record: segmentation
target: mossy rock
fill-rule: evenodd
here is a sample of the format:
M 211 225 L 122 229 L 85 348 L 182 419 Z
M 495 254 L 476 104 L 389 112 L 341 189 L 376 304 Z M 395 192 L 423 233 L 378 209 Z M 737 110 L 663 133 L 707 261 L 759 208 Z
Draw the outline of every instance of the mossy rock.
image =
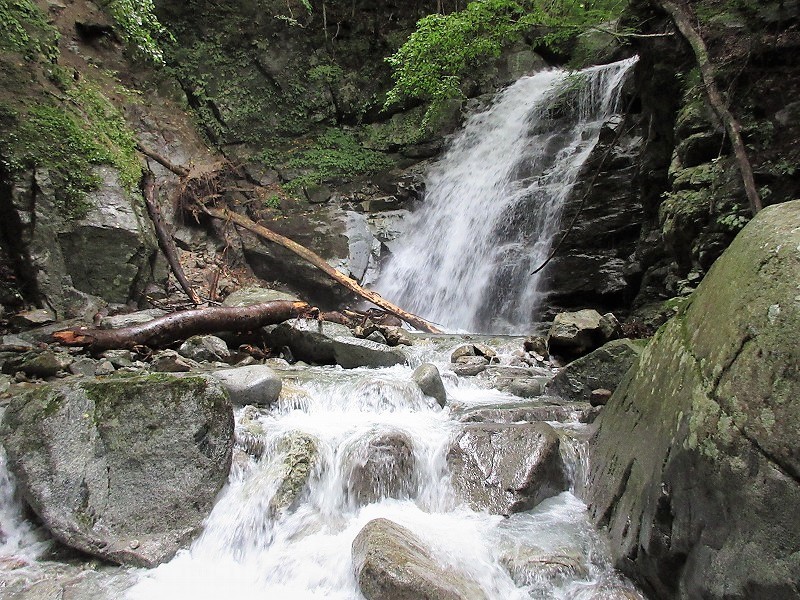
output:
M 617 566 L 636 578 L 658 598 L 797 598 L 798 562 L 792 553 L 800 544 L 800 526 L 795 515 L 800 498 L 800 453 L 796 438 L 800 423 L 800 347 L 796 341 L 800 331 L 800 200 L 764 209 L 735 239 L 677 315 L 660 329 L 605 408 L 592 446 L 587 497 L 595 523 L 607 526 Z
M 64 544 L 113 562 L 151 567 L 165 561 L 190 542 L 209 513 L 217 494 L 226 481 L 231 462 L 233 439 L 233 412 L 227 396 L 219 384 L 200 377 L 181 377 L 161 374 L 112 377 L 63 384 L 41 385 L 13 398 L 5 413 L 0 434 L 9 458 L 9 467 L 18 480 L 21 493 L 51 533 Z

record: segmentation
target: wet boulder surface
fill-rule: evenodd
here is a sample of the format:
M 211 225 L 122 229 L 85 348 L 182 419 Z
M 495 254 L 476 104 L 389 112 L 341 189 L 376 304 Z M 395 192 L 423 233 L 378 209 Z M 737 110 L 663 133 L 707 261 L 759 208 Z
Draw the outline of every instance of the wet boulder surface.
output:
M 22 495 L 55 538 L 69 546 L 107 560 L 123 564 L 152 567 L 171 558 L 177 550 L 190 542 L 211 510 L 215 497 L 226 481 L 231 462 L 234 424 L 230 400 L 220 385 L 203 377 L 154 374 L 39 385 L 13 398 L 5 412 L 2 425 L 2 442 Z
M 800 454 L 796 440 L 800 424 L 800 367 L 798 283 L 800 279 L 800 200 L 766 208 L 747 226 L 718 261 L 678 315 L 660 329 L 603 410 L 590 455 L 591 472 L 587 494 L 591 515 L 598 525 L 607 526 L 617 567 L 637 578 L 653 598 L 759 599 L 799 597 L 800 564 L 796 556 L 800 541 L 800 525 L 796 514 L 800 499 Z

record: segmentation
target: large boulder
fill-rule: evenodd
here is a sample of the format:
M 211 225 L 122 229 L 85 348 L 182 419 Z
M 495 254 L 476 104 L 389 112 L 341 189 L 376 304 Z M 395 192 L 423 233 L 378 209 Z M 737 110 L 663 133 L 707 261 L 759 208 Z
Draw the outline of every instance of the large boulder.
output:
M 398 348 L 393 348 L 381 343 L 365 339 L 361 339 L 349 336 L 340 336 L 333 339 L 333 349 L 335 363 L 345 368 L 370 367 L 387 367 L 405 363 L 407 359 L 405 354 Z
M 231 462 L 234 424 L 231 405 L 222 387 L 201 377 L 182 377 L 160 374 L 37 386 L 13 398 L 4 416 L 1 433 L 11 470 L 17 478 L 23 496 L 53 535 L 69 546 L 117 563 L 151 567 L 171 558 L 177 550 L 189 543 L 210 511 L 217 494 L 226 481 Z
M 293 319 L 267 329 L 266 341 L 273 349 L 285 346 L 289 347 L 293 356 L 297 359 L 311 363 L 326 364 L 335 364 L 335 357 L 333 343 L 333 338 L 339 336 L 347 336 L 351 334 L 350 330 L 346 326 L 335 323 L 310 319 Z
M 492 513 L 506 515 L 530 509 L 543 500 L 568 489 L 569 483 L 561 456 L 559 438 L 554 429 L 546 423 L 517 424 L 476 423 L 467 425 L 451 446 L 447 458 L 451 470 L 453 484 L 457 492 L 476 510 L 487 510 Z
M 594 522 L 608 527 L 611 548 L 618 567 L 638 578 L 654 598 L 756 599 L 800 597 L 797 584 L 800 579 L 800 522 L 796 515 L 800 500 L 800 446 L 796 443 L 800 424 L 800 311 L 797 288 L 800 281 L 800 200 L 764 209 L 735 239 L 679 314 L 661 328 L 605 407 L 591 452 L 587 499 Z
M 389 520 L 381 518 L 370 521 L 355 538 L 352 547 L 353 563 L 357 580 L 362 594 L 369 600 L 481 600 L 487 597 L 478 584 L 454 570 L 443 567 L 429 549 L 409 530 Z
M 548 334 L 548 347 L 549 353 L 570 358 L 575 358 L 583 355 L 599 347 L 604 343 L 614 338 L 616 331 L 616 320 L 611 314 L 603 315 L 592 309 L 579 310 L 581 311 L 559 313 L 555 318 Z
M 644 344 L 627 339 L 622 339 L 609 342 L 598 349 L 570 363 L 560 370 L 547 386 L 545 391 L 549 394 L 560 396 L 566 399 L 576 401 L 591 401 L 593 390 L 601 389 L 614 390 L 630 367 L 635 362 L 642 350 Z

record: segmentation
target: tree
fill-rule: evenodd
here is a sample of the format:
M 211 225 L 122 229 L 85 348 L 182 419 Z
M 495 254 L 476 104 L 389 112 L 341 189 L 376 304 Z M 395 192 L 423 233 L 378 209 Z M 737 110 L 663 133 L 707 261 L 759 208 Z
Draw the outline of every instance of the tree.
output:
M 447 100 L 461 96 L 460 86 L 464 75 L 488 58 L 498 56 L 505 45 L 520 38 L 526 33 L 536 31 L 539 44 L 553 45 L 598 25 L 616 18 L 627 4 L 625 0 L 504 0 L 476 0 L 469 3 L 465 9 L 445 15 L 432 13 L 419 21 L 416 30 L 396 53 L 387 59 L 393 69 L 394 86 L 387 95 L 386 106 L 391 106 L 407 99 L 430 102 L 426 122 Z

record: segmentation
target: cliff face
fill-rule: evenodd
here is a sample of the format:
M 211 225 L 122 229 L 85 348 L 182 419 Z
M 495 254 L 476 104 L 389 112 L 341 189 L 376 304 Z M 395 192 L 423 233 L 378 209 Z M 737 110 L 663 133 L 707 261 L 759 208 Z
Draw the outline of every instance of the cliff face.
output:
M 665 37 L 638 38 L 633 41 L 640 58 L 635 81 L 641 100 L 644 143 L 635 180 L 644 209 L 645 219 L 635 258 L 642 280 L 634 308 L 641 308 L 661 298 L 689 293 L 751 217 L 730 143 L 716 115 L 709 107 L 693 55 L 667 15 L 660 10 L 656 1 L 634 0 L 627 19 L 641 34 L 671 34 Z M 704 0 L 690 2 L 717 73 L 717 82 L 742 128 L 745 144 L 755 172 L 756 186 L 765 205 L 780 203 L 800 197 L 799 147 L 800 125 L 797 98 L 800 70 L 800 8 L 797 2 L 729 2 Z

